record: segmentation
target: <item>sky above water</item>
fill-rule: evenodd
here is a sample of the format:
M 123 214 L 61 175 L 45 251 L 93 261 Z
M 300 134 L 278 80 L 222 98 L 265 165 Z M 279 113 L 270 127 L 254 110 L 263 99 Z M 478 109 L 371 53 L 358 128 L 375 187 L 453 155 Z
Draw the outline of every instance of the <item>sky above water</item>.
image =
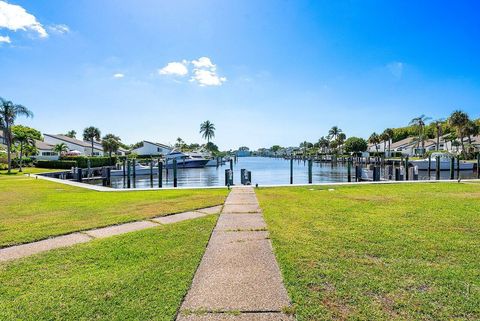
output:
M 208 119 L 216 125 L 215 143 L 226 150 L 245 145 L 255 149 L 272 145 L 293 146 L 304 140 L 315 141 L 336 124 L 349 136 L 367 137 L 374 131 L 406 125 L 414 117 L 424 114 L 433 118 L 446 118 L 453 109 L 462 109 L 475 118 L 480 117 L 480 3 L 476 1 L 312 1 L 227 0 L 209 1 L 180 0 L 170 1 L 146 0 L 54 0 L 42 1 L 0 0 L 0 96 L 29 107 L 36 115 L 32 120 L 18 119 L 22 123 L 35 127 L 46 133 L 64 133 L 72 129 L 80 133 L 89 125 L 100 127 L 102 134 L 115 133 L 126 143 L 134 143 L 143 139 L 172 144 L 178 136 L 189 142 L 202 142 L 198 125 Z

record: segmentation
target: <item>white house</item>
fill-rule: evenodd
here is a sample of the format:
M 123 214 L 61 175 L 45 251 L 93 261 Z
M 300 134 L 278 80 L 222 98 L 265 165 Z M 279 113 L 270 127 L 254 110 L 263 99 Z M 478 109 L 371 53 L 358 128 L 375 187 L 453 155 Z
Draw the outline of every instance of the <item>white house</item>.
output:
M 36 157 L 35 155 L 35 159 L 40 160 L 57 160 L 60 158 L 59 157 L 58 153 L 54 151 L 54 145 L 49 144 L 39 140 L 35 140 L 35 145 L 38 151 Z
M 67 147 L 69 151 L 78 151 L 81 155 L 86 156 L 103 156 L 104 154 L 103 149 L 100 142 L 94 143 L 93 153 L 92 155 L 92 151 L 91 142 L 84 141 L 69 137 L 61 134 L 57 135 L 48 134 L 44 134 L 44 142 L 50 145 L 54 146 L 58 144 L 64 143 Z
M 134 153 L 138 155 L 166 155 L 170 153 L 173 149 L 169 146 L 163 144 L 146 141 L 145 140 L 141 142 L 141 146 L 132 150 L 132 153 Z

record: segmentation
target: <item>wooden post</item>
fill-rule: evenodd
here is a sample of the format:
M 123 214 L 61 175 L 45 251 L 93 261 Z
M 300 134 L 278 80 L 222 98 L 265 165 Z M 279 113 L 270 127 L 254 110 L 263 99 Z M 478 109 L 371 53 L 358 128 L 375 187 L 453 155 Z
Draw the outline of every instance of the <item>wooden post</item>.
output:
M 454 171 L 455 163 L 454 165 L 455 161 L 455 158 L 453 157 L 451 157 L 450 166 L 450 179 L 453 180 L 454 180 L 454 174 L 455 176 L 454 172 L 456 171 Z
M 150 180 L 151 186 L 153 189 L 153 160 L 154 159 L 150 160 Z
M 460 156 L 457 156 L 457 179 L 460 179 Z
M 137 187 L 136 186 L 136 159 L 133 159 L 132 162 L 132 168 L 133 184 L 133 188 Z
M 293 158 L 291 158 L 290 161 L 290 184 L 293 184 Z
M 131 186 L 131 180 L 130 182 L 131 173 L 130 160 L 127 160 L 127 188 L 130 188 Z
M 430 180 L 431 166 L 431 155 L 429 155 L 428 160 L 428 176 Z
M 123 163 L 123 178 L 125 184 L 126 172 L 126 161 L 124 158 Z
M 436 180 L 440 180 L 440 156 L 437 156 L 436 159 Z
M 347 181 L 350 182 L 351 182 L 351 169 L 352 163 L 351 165 L 350 157 L 347 162 Z
M 309 159 L 308 162 L 308 183 L 311 184 L 312 184 L 313 180 L 312 166 L 313 162 L 312 159 Z
M 158 163 L 158 187 L 161 188 L 162 188 L 163 180 L 163 163 L 159 158 Z
M 175 158 L 173 161 L 173 186 L 176 187 L 177 187 L 177 161 Z
M 477 178 L 480 179 L 480 151 L 477 156 Z
M 405 161 L 405 180 L 408 181 L 409 179 L 408 166 L 408 162 L 409 158 L 410 157 L 406 156 Z
M 230 170 L 234 171 L 233 170 L 233 161 L 234 160 L 230 159 Z

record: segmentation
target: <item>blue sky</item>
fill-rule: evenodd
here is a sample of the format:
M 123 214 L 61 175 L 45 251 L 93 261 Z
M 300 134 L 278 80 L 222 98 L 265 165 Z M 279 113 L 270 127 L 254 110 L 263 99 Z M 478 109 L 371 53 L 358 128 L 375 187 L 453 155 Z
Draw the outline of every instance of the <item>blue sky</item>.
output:
M 103 133 L 119 134 L 125 143 L 132 143 L 144 139 L 172 144 L 178 136 L 189 142 L 201 142 L 198 124 L 207 119 L 215 123 L 217 129 L 215 141 L 222 150 L 246 145 L 252 148 L 295 145 L 304 140 L 315 141 L 336 124 L 350 136 L 368 137 L 371 132 L 406 125 L 411 118 L 424 114 L 433 118 L 444 118 L 455 109 L 462 109 L 474 117 L 480 117 L 480 5 L 475 1 L 251 1 L 244 0 L 214 1 L 177 0 L 173 1 L 56 0 L 42 1 L 0 0 L 0 96 L 28 106 L 36 114 L 32 120 L 19 120 L 46 133 L 62 133 L 74 128 L 78 132 L 91 125 L 99 127 Z

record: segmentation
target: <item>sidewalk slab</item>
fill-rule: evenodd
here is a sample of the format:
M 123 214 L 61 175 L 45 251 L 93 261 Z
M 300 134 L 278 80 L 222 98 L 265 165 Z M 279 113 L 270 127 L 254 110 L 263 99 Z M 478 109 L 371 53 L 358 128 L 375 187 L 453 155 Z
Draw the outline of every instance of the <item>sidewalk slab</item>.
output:
M 186 297 L 181 310 L 234 311 L 252 311 L 261 312 L 281 311 L 290 304 L 287 293 L 282 283 L 281 275 L 275 259 L 270 241 L 267 238 L 268 232 L 214 232 L 201 263 L 194 278 L 192 286 Z
M 215 229 L 217 231 L 224 231 L 257 230 L 266 229 L 267 226 L 261 214 L 224 214 L 220 216 Z
M 193 219 L 200 217 L 202 217 L 208 215 L 208 214 L 195 211 L 190 211 L 192 212 L 186 212 L 173 215 L 169 215 L 152 219 L 152 221 L 163 224 L 171 224 L 179 222 L 186 220 Z
M 158 224 L 148 221 L 138 221 L 134 222 L 128 223 L 112 226 L 85 231 L 84 233 L 95 238 L 104 238 L 122 234 L 131 232 L 141 230 L 158 226 Z
M 243 213 L 259 213 L 261 212 L 260 208 L 258 204 L 247 204 L 243 205 L 237 204 L 225 204 L 224 208 L 222 213 L 226 214 Z
M 238 194 L 231 193 L 227 198 L 225 204 L 230 204 L 228 205 L 237 204 L 258 204 L 257 197 L 253 194 L 240 193 Z
M 8 248 L 0 249 L 0 262 L 12 260 L 35 254 L 54 249 L 71 246 L 73 245 L 87 242 L 91 240 L 91 237 L 88 236 L 81 233 L 75 233 L 67 235 L 60 236 L 35 242 L 32 243 L 14 246 Z
M 180 315 L 177 319 L 177 321 L 295 321 L 295 318 L 292 316 L 286 315 L 282 313 L 243 313 L 236 315 L 232 313 L 207 313 L 205 314 L 200 314 Z
M 221 205 L 217 205 L 219 206 L 207 207 L 209 208 L 198 209 L 197 212 L 199 212 L 207 214 L 217 214 L 221 212 L 223 206 Z

